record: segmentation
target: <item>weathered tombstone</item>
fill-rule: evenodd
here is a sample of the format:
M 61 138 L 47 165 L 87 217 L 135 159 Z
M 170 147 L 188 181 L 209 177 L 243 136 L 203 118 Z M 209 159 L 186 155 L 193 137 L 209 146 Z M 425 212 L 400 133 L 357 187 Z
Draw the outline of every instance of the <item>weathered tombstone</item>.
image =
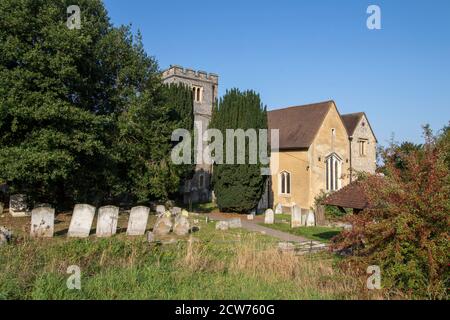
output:
M 291 228 L 294 228 L 302 226 L 301 221 L 301 209 L 296 205 L 295 204 L 292 208 L 291 221 Z
M 228 222 L 229 227 L 230 229 L 241 228 L 242 226 L 241 219 L 239 218 L 233 218 L 235 219 L 230 219 Z
M 3 226 L 0 226 L 0 246 L 8 244 L 8 242 L 10 242 L 12 238 L 12 234 L 10 230 Z
M 172 215 L 175 216 L 179 215 L 182 211 L 182 209 L 178 207 L 173 207 L 171 210 Z
M 104 206 L 99 208 L 97 221 L 96 234 L 97 237 L 108 237 L 117 233 L 117 226 L 119 215 L 119 208 L 115 206 Z
M 4 210 L 4 203 L 2 202 L 0 202 L 0 215 L 2 215 Z
M 9 211 L 12 217 L 22 217 L 29 216 L 28 206 L 27 201 L 27 196 L 24 194 L 15 194 L 10 196 Z
M 75 205 L 70 224 L 68 234 L 69 237 L 79 237 L 81 238 L 89 236 L 96 209 L 95 207 L 88 204 L 79 204 Z
M 222 230 L 222 231 L 230 229 L 229 228 L 229 223 L 226 221 L 220 221 L 216 223 L 216 225 L 215 229 L 218 230 Z
M 153 228 L 153 233 L 158 236 L 165 235 L 169 234 L 172 228 L 172 221 L 170 217 L 168 217 L 165 213 L 165 215 L 159 218 L 158 219 L 155 224 Z
M 252 214 L 248 214 L 247 216 L 247 220 L 254 220 L 254 215 Z
M 156 208 L 156 212 L 158 216 L 162 216 L 166 211 L 166 209 L 164 205 L 157 205 Z
M 283 213 L 283 209 L 281 203 L 278 203 L 275 208 L 275 214 L 281 214 Z
M 302 226 L 306 226 L 307 216 L 308 218 L 309 210 L 307 209 L 303 209 L 302 207 L 301 212 L 301 224 Z
M 311 210 L 309 210 L 306 221 L 306 226 L 310 227 L 315 226 L 315 219 L 314 212 Z
M 150 210 L 150 208 L 143 206 L 139 206 L 137 207 L 133 207 L 131 210 L 128 223 L 127 231 L 127 235 L 136 236 L 140 235 L 144 235 L 147 225 L 148 218 Z
M 30 233 L 31 237 L 53 237 L 54 229 L 55 209 L 50 207 L 39 207 L 33 209 L 31 215 L 31 226 Z
M 151 243 L 155 241 L 154 235 L 153 232 L 149 231 L 147 233 L 147 242 Z
M 190 227 L 189 220 L 184 216 L 183 215 L 179 215 L 175 220 L 174 226 L 173 228 L 173 232 L 178 235 L 182 236 L 183 235 L 187 235 L 189 232 Z
M 267 224 L 273 224 L 274 222 L 274 214 L 273 210 L 269 208 L 265 212 L 264 223 Z

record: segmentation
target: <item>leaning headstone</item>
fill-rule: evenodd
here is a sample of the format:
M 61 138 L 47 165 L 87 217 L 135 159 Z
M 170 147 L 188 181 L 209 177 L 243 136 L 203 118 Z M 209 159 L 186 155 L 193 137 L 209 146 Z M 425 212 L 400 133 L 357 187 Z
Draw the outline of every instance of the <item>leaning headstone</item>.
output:
M 281 203 L 278 203 L 275 208 L 275 214 L 281 214 L 283 213 L 283 209 Z
M 97 221 L 96 234 L 97 237 L 108 237 L 116 234 L 117 230 L 117 226 L 119 215 L 119 208 L 115 206 L 104 206 L 99 208 Z
M 8 242 L 10 242 L 12 238 L 12 234 L 10 230 L 3 226 L 0 226 L 0 246 L 8 244 Z
M 75 205 L 70 224 L 68 234 L 69 237 L 79 237 L 81 238 L 89 236 L 96 209 L 95 207 L 88 204 L 79 204 Z
M 153 228 L 153 233 L 158 236 L 165 235 L 169 234 L 172 228 L 172 222 L 171 218 L 165 215 L 162 217 L 158 218 Z
M 242 227 L 241 220 L 240 218 L 235 218 L 233 219 L 232 219 L 228 221 L 229 227 L 231 229 L 240 228 Z
M 189 233 L 190 226 L 189 221 L 185 216 L 181 215 L 175 219 L 173 230 L 174 233 L 181 236 L 186 235 Z
M 158 216 L 162 216 L 166 211 L 166 209 L 164 205 L 157 205 L 156 208 L 156 212 Z
M 291 222 L 291 228 L 294 228 L 302 226 L 301 221 L 301 209 L 296 205 L 294 205 L 292 209 Z
M 222 230 L 222 231 L 230 229 L 229 228 L 229 223 L 226 221 L 220 221 L 216 223 L 216 225 L 215 229 L 218 230 Z
M 314 212 L 311 210 L 309 210 L 306 220 L 306 226 L 310 227 L 315 226 L 315 219 Z
M 182 210 L 181 208 L 177 207 L 173 207 L 171 210 L 173 216 L 177 216 L 177 215 L 181 214 Z
M 150 208 L 143 206 L 139 206 L 137 207 L 133 207 L 131 210 L 128 223 L 127 231 L 127 235 L 136 236 L 140 235 L 144 235 L 147 225 L 148 218 L 149 216 Z
M 265 212 L 264 223 L 267 224 L 273 224 L 274 222 L 274 214 L 273 210 L 269 208 Z
M 31 215 L 31 226 L 30 233 L 31 237 L 53 237 L 54 229 L 55 209 L 50 207 L 39 207 L 33 209 Z
M 12 217 L 22 217 L 29 216 L 28 206 L 27 201 L 27 196 L 24 194 L 15 194 L 10 196 L 9 211 Z

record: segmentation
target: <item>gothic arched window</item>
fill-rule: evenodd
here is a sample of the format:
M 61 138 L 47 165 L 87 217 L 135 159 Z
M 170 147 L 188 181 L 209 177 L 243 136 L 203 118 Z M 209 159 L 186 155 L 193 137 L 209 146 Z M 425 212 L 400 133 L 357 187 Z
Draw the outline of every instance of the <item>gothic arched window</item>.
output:
M 341 178 L 340 180 L 341 172 L 342 160 L 335 154 L 331 154 L 326 160 L 326 190 L 329 191 L 335 191 L 340 189 L 341 185 Z
M 291 176 L 289 172 L 285 171 L 284 171 L 280 173 L 280 193 L 283 194 L 290 194 L 291 192 Z

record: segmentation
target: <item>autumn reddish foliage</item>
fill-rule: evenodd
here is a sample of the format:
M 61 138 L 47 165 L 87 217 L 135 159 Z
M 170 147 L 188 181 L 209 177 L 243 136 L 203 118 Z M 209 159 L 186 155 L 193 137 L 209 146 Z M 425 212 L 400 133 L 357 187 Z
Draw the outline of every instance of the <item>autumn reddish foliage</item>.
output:
M 387 292 L 398 294 L 400 292 L 415 297 L 438 299 L 448 299 L 450 254 L 449 237 L 450 209 L 450 131 L 447 127 L 439 137 L 432 137 L 428 132 L 425 144 L 416 150 L 409 150 L 403 153 L 399 146 L 393 145 L 383 151 L 384 167 L 385 176 L 368 176 L 364 180 L 362 185 L 372 207 L 356 215 L 347 215 L 346 220 L 353 225 L 353 229 L 344 232 L 334 240 L 334 249 L 351 251 L 351 255 L 345 260 L 345 264 L 358 268 L 363 272 L 368 265 L 380 265 L 383 285 Z M 399 157 L 401 157 L 401 166 L 399 166 Z

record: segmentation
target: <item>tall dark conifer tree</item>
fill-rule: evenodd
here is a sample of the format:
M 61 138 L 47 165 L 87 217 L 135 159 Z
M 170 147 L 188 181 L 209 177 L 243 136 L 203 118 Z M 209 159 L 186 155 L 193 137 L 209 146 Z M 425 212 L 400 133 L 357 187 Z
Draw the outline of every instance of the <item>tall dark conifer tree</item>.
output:
M 258 157 L 258 164 L 249 164 L 249 142 L 246 138 L 245 149 L 245 164 L 237 164 L 237 153 L 244 151 L 237 148 L 237 143 L 234 144 L 234 164 L 226 164 L 226 157 L 224 156 L 224 164 L 218 164 L 214 165 L 213 176 L 213 184 L 218 206 L 223 211 L 239 212 L 244 213 L 256 208 L 262 194 L 266 177 L 261 175 L 261 170 L 262 166 Z M 225 94 L 213 109 L 213 114 L 211 123 L 209 127 L 218 129 L 222 132 L 224 139 L 224 154 L 227 147 L 226 138 L 226 129 L 255 129 L 258 137 L 259 129 L 267 129 L 267 114 L 266 109 L 262 104 L 259 95 L 252 91 L 246 91 L 242 92 L 237 89 L 232 89 Z

